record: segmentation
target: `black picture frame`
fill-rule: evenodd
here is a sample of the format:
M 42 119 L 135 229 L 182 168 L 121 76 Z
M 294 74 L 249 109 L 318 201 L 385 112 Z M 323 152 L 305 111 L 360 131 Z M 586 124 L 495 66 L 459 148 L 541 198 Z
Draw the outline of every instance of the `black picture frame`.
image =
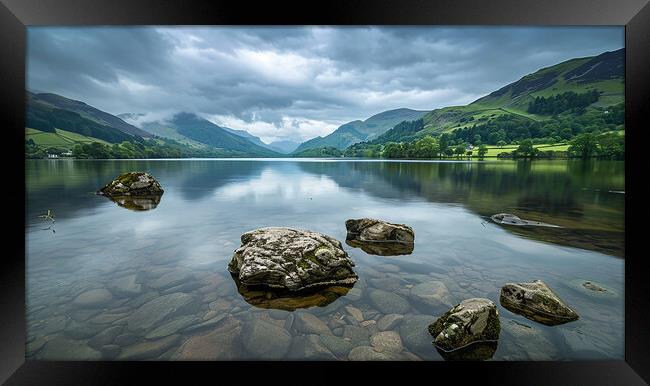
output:
M 644 158 L 642 132 L 648 129 L 650 94 L 650 7 L 647 0 L 493 0 L 418 1 L 354 0 L 291 3 L 280 1 L 253 3 L 240 1 L 124 0 L 0 0 L 0 39 L 2 50 L 0 58 L 0 103 L 5 157 L 11 160 L 3 173 L 4 225 L 5 244 L 0 275 L 0 379 L 8 385 L 150 383 L 155 378 L 169 381 L 180 378 L 187 384 L 189 377 L 206 376 L 206 382 L 213 383 L 224 374 L 234 374 L 251 383 L 250 377 L 289 379 L 300 369 L 302 381 L 319 383 L 340 378 L 350 382 L 356 377 L 364 379 L 370 375 L 395 374 L 407 382 L 417 376 L 432 382 L 439 382 L 446 375 L 482 383 L 551 385 L 560 384 L 644 384 L 650 381 L 650 305 L 647 274 L 644 263 L 646 253 L 640 252 L 640 229 L 630 226 L 630 200 L 641 196 L 641 179 L 635 181 L 634 174 L 643 172 Z M 24 126 L 26 25 L 158 25 L 162 24 L 191 25 L 205 24 L 226 25 L 387 25 L 624 25 L 626 32 L 625 110 L 626 114 L 626 169 L 625 355 L 625 361 L 514 362 L 335 363 L 241 362 L 196 363 L 192 362 L 65 362 L 25 361 L 25 254 L 24 231 L 18 225 L 24 218 L 25 191 L 18 187 L 24 176 Z M 340 370 L 353 370 L 349 375 L 341 375 Z

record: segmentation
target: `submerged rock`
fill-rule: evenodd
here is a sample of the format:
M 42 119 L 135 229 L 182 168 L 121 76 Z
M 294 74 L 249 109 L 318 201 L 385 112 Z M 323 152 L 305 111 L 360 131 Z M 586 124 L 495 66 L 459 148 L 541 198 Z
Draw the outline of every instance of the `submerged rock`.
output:
M 340 242 L 328 236 L 318 233 L 304 230 L 276 227 L 258 229 L 244 233 L 241 237 L 242 245 L 235 252 L 227 268 L 238 282 L 248 287 L 261 287 L 292 291 L 299 291 L 327 286 L 340 285 L 352 285 L 357 281 L 358 277 L 353 270 L 354 263 L 343 249 Z
M 480 298 L 465 299 L 427 327 L 428 331 L 434 338 L 434 345 L 445 359 L 488 359 L 494 352 L 491 345 L 470 348 L 471 345 L 482 343 L 494 343 L 498 340 L 500 332 L 500 325 L 498 312 L 495 304 L 491 300 Z M 462 355 L 449 356 L 444 355 L 461 349 L 470 349 L 461 353 Z M 488 358 L 483 358 L 486 354 L 490 354 Z
M 583 294 L 594 298 L 603 299 L 607 298 L 610 299 L 614 299 L 619 297 L 619 292 L 608 286 L 602 283 L 591 280 L 587 280 L 578 278 L 574 278 L 564 284 L 570 288 L 575 290 Z
M 288 331 L 283 328 L 262 319 L 254 319 L 244 326 L 242 333 L 243 346 L 255 359 L 272 360 L 277 360 L 283 358 L 287 353 L 290 347 L 292 337 Z
M 531 320 L 547 325 L 554 325 L 561 324 L 576 320 L 579 318 L 578 314 L 570 308 L 541 280 L 536 280 L 531 283 L 509 283 L 502 287 L 501 291 L 500 300 L 501 305 L 510 311 L 521 315 Z
M 103 289 L 95 289 L 84 292 L 76 297 L 73 301 L 73 304 L 80 307 L 89 308 L 98 308 L 104 306 L 110 302 L 113 298 L 111 293 L 107 290 L 102 288 Z
M 151 196 L 162 195 L 164 191 L 158 181 L 153 177 L 147 173 L 141 172 L 129 172 L 120 175 L 102 188 L 96 193 L 111 197 L 122 196 Z
M 498 224 L 506 225 L 525 226 L 534 226 L 553 227 L 558 228 L 561 226 L 540 222 L 538 221 L 524 220 L 515 215 L 506 213 L 500 213 L 493 215 L 490 217 L 492 221 Z
M 359 247 L 366 253 L 383 256 L 400 255 L 408 254 L 412 253 L 414 245 L 414 233 L 411 227 L 404 224 L 393 224 L 381 220 L 364 218 L 362 219 L 348 219 L 345 224 L 347 230 L 346 243 L 353 247 Z

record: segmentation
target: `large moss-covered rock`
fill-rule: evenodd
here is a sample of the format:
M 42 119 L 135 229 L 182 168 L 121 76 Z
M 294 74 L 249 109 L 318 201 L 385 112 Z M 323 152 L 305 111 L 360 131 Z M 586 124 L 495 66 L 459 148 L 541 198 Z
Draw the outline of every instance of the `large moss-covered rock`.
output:
M 300 291 L 338 285 L 353 285 L 359 277 L 353 272 L 354 263 L 343 249 L 341 243 L 335 239 L 322 234 L 305 230 L 277 227 L 268 227 L 246 232 L 241 237 L 242 245 L 235 252 L 227 268 L 238 282 L 248 288 L 263 287 L 280 290 Z
M 350 246 L 362 248 L 366 253 L 384 256 L 408 254 L 412 253 L 414 244 L 414 233 L 411 227 L 404 224 L 395 224 L 376 219 L 363 218 L 361 219 L 350 219 L 345 222 L 347 231 L 346 242 Z
M 96 193 L 112 197 L 127 196 L 155 196 L 163 194 L 164 192 L 159 182 L 153 177 L 147 173 L 143 172 L 129 172 L 120 175 Z
M 531 320 L 547 325 L 554 325 L 561 324 L 576 320 L 579 318 L 578 314 L 570 308 L 541 280 L 536 280 L 531 283 L 508 283 L 501 288 L 500 301 L 501 305 L 510 311 L 521 315 Z
M 475 343 L 480 343 L 493 342 L 498 340 L 500 331 L 500 325 L 498 312 L 495 304 L 491 300 L 480 298 L 473 298 L 464 300 L 428 326 L 429 332 L 434 338 L 434 345 L 438 348 L 445 352 L 449 352 L 465 348 Z

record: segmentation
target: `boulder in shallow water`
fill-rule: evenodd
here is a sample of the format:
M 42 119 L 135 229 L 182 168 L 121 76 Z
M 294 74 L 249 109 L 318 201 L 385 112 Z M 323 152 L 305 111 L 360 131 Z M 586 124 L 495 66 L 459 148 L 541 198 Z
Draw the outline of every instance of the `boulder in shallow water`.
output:
M 493 343 L 499 340 L 500 324 L 498 312 L 496 306 L 492 301 L 482 298 L 470 298 L 462 301 L 427 327 L 429 332 L 434 338 L 434 344 L 442 355 L 459 350 L 468 350 L 466 356 L 472 356 L 476 354 L 474 348 L 469 349 L 471 345 L 482 343 Z M 463 356 L 450 359 L 462 359 Z M 481 347 L 481 353 L 485 350 Z M 471 359 L 481 359 L 479 354 L 479 358 Z
M 542 280 L 536 280 L 531 283 L 508 283 L 501 288 L 500 301 L 501 305 L 510 311 L 523 316 L 531 320 L 547 325 L 557 325 L 577 320 L 579 317 L 577 313 L 566 305 Z
M 164 192 L 159 182 L 153 177 L 147 173 L 143 172 L 129 172 L 120 175 L 96 193 L 112 197 L 121 196 L 154 196 L 163 194 Z
M 537 221 L 528 220 L 524 220 L 517 216 L 513 214 L 503 213 L 493 215 L 490 217 L 492 221 L 498 224 L 504 225 L 525 226 L 538 226 L 559 228 L 561 226 L 541 222 Z
M 305 230 L 277 227 L 268 227 L 246 232 L 241 237 L 242 245 L 235 252 L 227 268 L 238 282 L 247 287 L 262 287 L 279 290 L 300 291 L 336 285 L 352 285 L 359 279 L 352 269 L 354 263 L 343 249 L 341 243 L 335 239 L 322 234 Z
M 410 254 L 413 250 L 414 242 L 414 233 L 411 227 L 404 224 L 395 224 L 376 219 L 363 218 L 361 219 L 350 219 L 345 222 L 347 232 L 346 243 L 351 246 L 360 248 L 370 254 L 385 256 Z

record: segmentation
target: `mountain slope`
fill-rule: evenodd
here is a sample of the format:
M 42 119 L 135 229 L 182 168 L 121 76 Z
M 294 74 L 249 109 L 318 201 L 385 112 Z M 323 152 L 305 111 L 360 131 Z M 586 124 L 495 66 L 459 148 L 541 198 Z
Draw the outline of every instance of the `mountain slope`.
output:
M 223 129 L 231 133 L 239 136 L 246 139 L 250 142 L 259 146 L 264 147 L 271 150 L 274 150 L 269 148 L 268 144 L 264 143 L 260 138 L 251 134 L 244 130 L 242 130 L 232 129 L 227 127 L 223 127 L 219 126 Z
M 239 135 L 235 134 L 200 117 L 194 114 L 183 112 L 175 115 L 169 122 L 169 126 L 175 129 L 177 133 L 191 140 L 216 148 L 228 150 L 233 150 L 251 155 L 268 156 L 278 156 L 279 154 L 271 150 L 253 143 L 247 139 Z
M 74 112 L 84 118 L 95 122 L 102 125 L 111 127 L 129 135 L 137 135 L 144 138 L 151 137 L 151 134 L 134 126 L 129 124 L 120 118 L 108 113 L 95 108 L 83 102 L 71 99 L 52 93 L 43 93 L 35 94 L 28 91 L 28 98 L 33 103 L 37 103 L 43 106 Z
M 135 137 L 111 126 L 96 121 L 73 111 L 57 107 L 41 99 L 38 95 L 27 92 L 26 117 L 26 126 L 43 132 L 56 133 L 56 129 L 60 129 L 87 137 L 93 137 L 111 143 L 119 143 L 123 141 L 132 141 Z
M 301 143 L 290 140 L 278 140 L 280 141 L 275 141 L 268 144 L 269 148 L 280 153 L 287 154 L 292 153 Z
M 599 100 L 591 106 L 611 106 L 624 102 L 624 48 L 590 57 L 572 59 L 549 67 L 543 68 L 501 88 L 465 106 L 452 106 L 434 110 L 424 116 L 425 131 L 435 133 L 450 131 L 460 127 L 490 120 L 505 115 L 514 115 L 536 121 L 541 121 L 551 118 L 547 116 L 528 113 L 529 104 L 537 97 L 549 98 L 567 92 L 583 94 L 596 89 L 600 94 Z
M 420 111 L 403 108 L 383 112 L 375 115 L 363 121 L 358 120 L 346 123 L 338 128 L 330 134 L 324 137 L 317 137 L 304 142 L 294 150 L 295 154 L 311 148 L 334 147 L 338 149 L 344 149 L 353 144 L 363 141 L 370 140 L 380 135 L 402 121 L 406 121 L 417 120 L 429 112 L 427 111 Z

